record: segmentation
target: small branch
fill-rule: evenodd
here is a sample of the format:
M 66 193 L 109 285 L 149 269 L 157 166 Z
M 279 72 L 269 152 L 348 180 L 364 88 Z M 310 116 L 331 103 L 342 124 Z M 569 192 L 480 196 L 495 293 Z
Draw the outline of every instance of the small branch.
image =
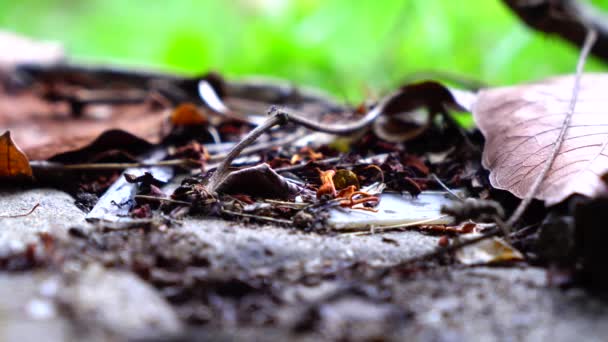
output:
M 592 54 L 608 62 L 608 17 L 602 12 L 586 1 L 574 0 L 503 0 L 504 3 L 529 26 L 537 30 L 550 34 L 555 34 L 568 41 L 578 46 L 583 46 L 586 39 L 588 29 L 592 29 L 598 32 L 598 40 L 592 49 Z
M 207 189 L 212 193 L 214 193 L 216 189 L 225 179 L 229 174 L 228 170 L 233 161 L 235 160 L 244 149 L 250 145 L 261 135 L 276 125 L 285 123 L 287 119 L 286 115 L 282 112 L 278 112 L 273 108 L 271 111 L 272 116 L 269 117 L 262 125 L 258 126 L 247 134 L 226 156 L 222 163 L 219 165 L 207 183 Z
M 28 212 L 23 214 L 7 215 L 0 215 L 0 218 L 16 218 L 29 216 L 31 214 L 40 206 L 40 203 L 36 203 Z
M 589 29 L 577 63 L 574 83 L 572 91 L 572 95 L 568 110 L 563 121 L 559 134 L 549 156 L 546 161 L 542 170 L 519 205 L 505 225 L 511 226 L 519 220 L 533 199 L 537 194 L 540 187 L 554 163 L 563 143 L 566 134 L 572 117 L 574 113 L 578 97 L 580 86 L 580 81 L 586 60 L 591 48 L 596 40 L 597 36 L 597 32 L 593 29 Z
M 244 148 L 239 155 L 247 155 L 252 154 L 263 151 L 275 146 L 284 146 L 289 144 L 301 138 L 306 134 L 302 131 L 295 131 L 297 132 L 290 133 L 287 137 L 271 141 L 264 142 L 248 147 Z M 228 153 L 221 153 L 210 156 L 207 162 L 212 163 L 221 161 L 228 157 Z
M 310 120 L 306 118 L 306 114 L 292 109 L 285 108 L 281 110 L 282 113 L 287 115 L 288 120 L 296 123 L 304 127 L 320 132 L 339 135 L 347 135 L 369 126 L 375 119 L 381 115 L 386 103 L 392 99 L 390 96 L 378 104 L 361 119 L 353 123 L 345 124 L 325 124 Z
M 246 136 L 229 152 L 210 178 L 207 184 L 207 189 L 213 194 L 217 188 L 225 179 L 229 173 L 229 167 L 245 148 L 252 144 L 259 136 L 268 131 L 276 125 L 287 123 L 289 121 L 313 130 L 326 133 L 344 135 L 352 133 L 367 127 L 382 113 L 386 103 L 393 98 L 387 97 L 370 111 L 361 119 L 353 123 L 347 124 L 336 124 L 332 125 L 322 124 L 313 121 L 306 118 L 304 113 L 289 109 L 283 109 L 279 110 L 273 107 L 270 111 L 271 116 L 262 124 L 253 130 Z

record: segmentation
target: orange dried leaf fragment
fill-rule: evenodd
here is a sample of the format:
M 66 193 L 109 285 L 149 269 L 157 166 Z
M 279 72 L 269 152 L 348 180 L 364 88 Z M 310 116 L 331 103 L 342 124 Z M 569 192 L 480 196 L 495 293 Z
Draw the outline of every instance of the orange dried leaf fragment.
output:
M 309 147 L 304 147 L 298 151 L 300 152 L 293 155 L 290 161 L 291 164 L 295 164 L 306 159 L 306 157 L 311 161 L 316 161 L 321 159 L 324 157 L 322 153 L 318 152 L 316 152 L 312 149 Z
M 33 177 L 33 172 L 27 157 L 12 140 L 9 130 L 0 137 L 0 177 L 5 178 L 29 178 Z
M 185 103 L 176 107 L 171 114 L 170 120 L 173 125 L 185 126 L 200 125 L 206 125 L 208 122 L 207 116 L 195 105 L 191 103 Z
M 319 152 L 315 152 L 314 150 L 309 147 L 303 147 L 300 152 L 303 154 L 307 154 L 309 159 L 313 161 L 316 161 L 324 158 L 323 154 Z
M 339 192 L 337 196 L 339 198 L 343 198 L 345 199 L 340 201 L 340 205 L 343 207 L 353 208 L 356 205 L 365 203 L 374 202 L 377 204 L 379 202 L 379 198 L 368 193 L 362 191 L 358 191 L 354 185 L 350 185 Z M 378 211 L 372 208 L 361 206 L 354 209 L 359 209 L 371 211 L 375 212 Z
M 336 172 L 332 170 L 323 171 L 319 169 L 317 169 L 320 174 L 321 184 L 317 191 L 317 199 L 325 195 L 329 195 L 332 197 L 336 197 L 336 189 L 333 180 L 333 178 Z

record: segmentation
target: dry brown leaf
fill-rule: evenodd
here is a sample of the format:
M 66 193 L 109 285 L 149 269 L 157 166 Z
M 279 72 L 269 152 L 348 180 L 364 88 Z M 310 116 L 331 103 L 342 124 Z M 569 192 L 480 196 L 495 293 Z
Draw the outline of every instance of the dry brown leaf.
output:
M 246 168 L 231 172 L 216 188 L 217 193 L 249 195 L 254 197 L 267 198 L 286 199 L 301 193 L 304 189 L 288 180 L 271 169 L 268 164 L 264 163 L 255 166 Z
M 480 92 L 472 110 L 476 122 L 486 139 L 483 155 L 483 165 L 490 170 L 490 181 L 494 187 L 506 190 L 521 198 L 525 196 L 542 169 L 558 136 L 571 99 L 574 76 L 562 76 L 532 84 L 489 89 Z M 604 188 L 600 176 L 608 170 L 608 117 L 605 107 L 608 103 L 604 91 L 608 83 L 608 74 L 583 74 L 579 96 L 564 142 L 552 167 L 541 185 L 536 197 L 551 205 L 558 203 L 574 193 L 592 196 Z
M 23 152 L 15 144 L 11 138 L 10 131 L 8 131 L 0 136 L 0 178 L 31 178 L 33 175 L 32 170 L 30 166 L 29 161 Z
M 80 149 L 90 144 L 104 132 L 114 129 L 121 129 L 153 144 L 157 143 L 163 138 L 162 129 L 165 117 L 164 111 L 152 108 L 146 103 L 130 105 L 95 106 L 82 117 L 78 118 L 73 117 L 65 106 L 49 104 L 30 92 L 19 95 L 6 95 L 0 88 L 0 130 L 11 130 L 13 138 L 31 160 L 45 160 L 59 154 Z
M 321 181 L 321 185 L 317 191 L 317 197 L 320 198 L 325 195 L 330 195 L 331 197 L 335 197 L 337 193 L 333 180 L 334 175 L 335 177 L 336 171 L 334 170 L 328 170 L 324 171 L 319 169 L 317 169 L 319 173 Z

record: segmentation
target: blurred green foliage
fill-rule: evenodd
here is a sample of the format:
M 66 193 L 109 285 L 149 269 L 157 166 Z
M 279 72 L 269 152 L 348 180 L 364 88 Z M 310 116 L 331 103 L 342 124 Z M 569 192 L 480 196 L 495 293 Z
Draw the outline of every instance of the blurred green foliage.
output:
M 126 0 L 0 0 L 0 27 L 40 38 L 62 41 L 72 56 L 79 60 L 149 66 L 176 71 L 196 73 L 212 69 L 232 77 L 251 74 L 276 76 L 298 83 L 324 88 L 353 102 L 367 96 L 383 93 L 400 84 L 408 74 L 422 70 L 436 70 L 449 71 L 496 85 L 539 79 L 551 75 L 573 72 L 578 50 L 556 38 L 549 38 L 525 28 L 498 0 L 375 0 L 206 0 L 194 1 Z M 588 63 L 588 70 L 603 70 L 604 66 L 593 60 Z

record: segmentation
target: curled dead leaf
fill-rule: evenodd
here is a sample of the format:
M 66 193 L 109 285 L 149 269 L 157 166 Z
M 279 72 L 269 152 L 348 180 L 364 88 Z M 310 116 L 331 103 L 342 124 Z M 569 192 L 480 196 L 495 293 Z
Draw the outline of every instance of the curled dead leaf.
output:
M 10 131 L 6 131 L 0 138 L 0 177 L 13 179 L 16 178 L 31 178 L 33 175 L 32 170 L 27 157 L 11 139 Z
M 519 197 L 523 198 L 541 171 L 556 141 L 571 99 L 574 76 L 562 76 L 531 84 L 482 90 L 472 110 L 476 122 L 486 139 L 483 155 L 483 165 L 491 171 L 490 178 L 491 184 L 497 188 L 507 190 Z M 606 98 L 603 90 L 608 83 L 608 74 L 584 74 L 581 79 L 581 85 L 578 100 L 566 136 L 556 159 L 547 176 L 542 183 L 536 197 L 551 205 L 558 203 L 575 193 L 592 196 L 604 188 L 600 176 L 608 170 L 608 116 L 605 112 Z
M 435 81 L 425 81 L 406 85 L 391 95 L 387 96 L 381 104 L 383 106 L 382 111 L 385 115 L 380 117 L 374 122 L 373 129 L 376 135 L 387 141 L 394 142 L 403 142 L 416 138 L 422 134 L 431 126 L 436 114 L 443 112 L 446 106 L 461 110 L 468 110 L 475 100 L 475 94 L 467 91 L 449 88 Z M 427 111 L 423 112 L 419 109 L 424 107 Z
M 231 172 L 215 189 L 218 193 L 233 194 L 240 194 L 263 198 L 286 199 L 296 195 L 304 190 L 295 184 L 290 182 L 286 179 L 271 169 L 269 165 L 265 163 Z

